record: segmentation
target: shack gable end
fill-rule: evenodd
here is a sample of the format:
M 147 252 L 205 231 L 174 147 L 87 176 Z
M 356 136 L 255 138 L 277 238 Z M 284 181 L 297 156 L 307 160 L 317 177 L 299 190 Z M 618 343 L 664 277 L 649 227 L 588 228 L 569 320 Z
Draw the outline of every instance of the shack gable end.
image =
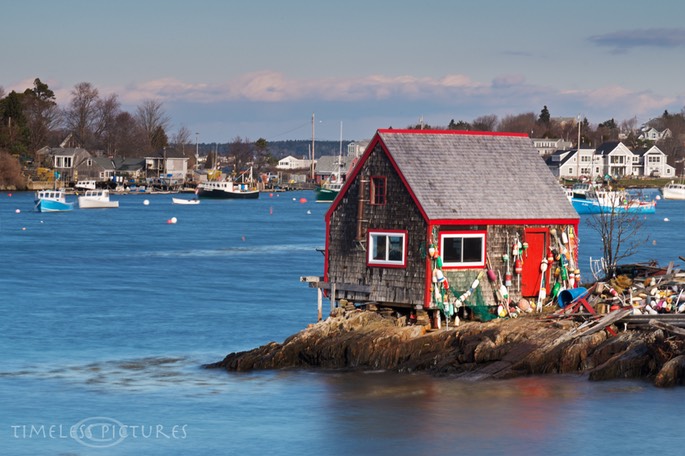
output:
M 327 279 L 332 283 L 361 284 L 369 286 L 371 291 L 366 300 L 414 306 L 424 304 L 423 295 L 426 273 L 426 239 L 427 225 L 406 187 L 380 145 L 376 145 L 363 165 L 332 212 L 329 219 Z M 374 233 L 381 236 L 385 233 L 404 237 L 402 264 L 374 265 L 369 259 L 370 250 L 374 247 L 372 237 Z M 384 191 L 384 198 L 376 193 Z

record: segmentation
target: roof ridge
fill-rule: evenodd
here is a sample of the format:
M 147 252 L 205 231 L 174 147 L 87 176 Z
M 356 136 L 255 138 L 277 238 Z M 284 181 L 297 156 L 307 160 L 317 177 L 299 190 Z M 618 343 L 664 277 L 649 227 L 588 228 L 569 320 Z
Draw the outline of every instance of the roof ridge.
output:
M 390 134 L 434 134 L 457 135 L 489 136 L 525 137 L 529 137 L 527 133 L 507 132 L 476 131 L 462 130 L 449 130 L 427 129 L 420 130 L 418 129 L 394 129 L 391 128 L 387 129 L 379 129 L 377 133 Z

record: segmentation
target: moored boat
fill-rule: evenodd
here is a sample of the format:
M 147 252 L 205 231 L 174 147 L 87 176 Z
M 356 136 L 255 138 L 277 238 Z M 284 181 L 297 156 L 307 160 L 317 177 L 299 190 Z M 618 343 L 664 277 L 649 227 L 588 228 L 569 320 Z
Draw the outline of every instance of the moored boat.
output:
M 78 204 L 80 209 L 110 208 L 119 208 L 119 201 L 110 201 L 110 195 L 109 190 L 103 189 L 96 189 L 94 190 L 87 190 L 84 195 L 78 197 Z
M 334 201 L 337 196 L 340 192 L 343 185 L 341 181 L 335 182 L 326 181 L 320 186 L 315 189 L 316 197 L 316 202 L 330 202 Z
M 36 192 L 34 201 L 36 210 L 39 212 L 54 212 L 69 211 L 73 210 L 74 203 L 67 202 L 66 199 L 64 190 L 41 190 Z
M 195 205 L 200 204 L 200 200 L 198 199 L 188 199 L 172 197 L 172 204 L 185 205 Z
M 679 200 L 685 200 L 685 182 L 679 183 L 672 181 L 661 189 L 662 193 L 664 199 Z
M 578 197 L 574 195 L 570 200 L 574 208 L 578 214 L 598 214 L 621 213 L 634 213 L 647 214 L 656 212 L 656 201 L 643 201 L 638 198 L 633 197 L 624 191 L 607 191 L 595 190 L 585 194 L 583 198 Z
M 259 196 L 259 190 L 250 188 L 247 184 L 238 184 L 231 181 L 207 181 L 199 184 L 197 188 L 199 198 L 229 199 L 257 199 Z

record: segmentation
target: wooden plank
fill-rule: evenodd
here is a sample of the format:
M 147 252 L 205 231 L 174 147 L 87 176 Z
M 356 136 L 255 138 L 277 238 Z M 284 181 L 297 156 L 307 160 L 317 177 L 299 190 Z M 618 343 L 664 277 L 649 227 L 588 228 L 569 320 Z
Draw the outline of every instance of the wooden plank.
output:
M 653 318 L 653 319 L 649 320 L 649 325 L 653 326 L 660 329 L 667 331 L 680 336 L 685 337 L 685 329 L 680 328 Z
M 346 291 L 362 293 L 369 294 L 371 293 L 371 287 L 367 285 L 352 284 L 340 283 L 331 284 L 330 282 L 309 282 L 309 286 L 312 288 L 319 288 L 325 290 L 331 290 L 333 286 L 340 291 Z

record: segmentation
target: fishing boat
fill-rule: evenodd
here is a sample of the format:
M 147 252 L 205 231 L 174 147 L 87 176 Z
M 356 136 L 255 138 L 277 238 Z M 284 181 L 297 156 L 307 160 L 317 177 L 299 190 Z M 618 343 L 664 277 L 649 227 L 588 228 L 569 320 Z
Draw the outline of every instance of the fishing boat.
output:
M 200 200 L 198 199 L 188 199 L 172 197 L 172 204 L 185 205 L 195 205 L 200 204 Z
M 252 176 L 252 168 L 250 168 L 240 173 L 240 179 L 230 180 L 213 180 L 200 183 L 196 188 L 196 193 L 199 198 L 228 199 L 255 199 L 259 198 L 259 191 L 254 184 Z
M 246 184 L 235 183 L 231 181 L 209 181 L 198 184 L 198 194 L 199 198 L 230 199 L 257 199 L 259 196 L 259 190 L 251 188 Z
M 85 194 L 78 197 L 78 204 L 80 209 L 112 208 L 119 208 L 119 201 L 110 201 L 110 195 L 109 190 L 103 189 L 96 189 L 94 190 L 86 190 Z
M 664 199 L 679 200 L 685 200 L 685 182 L 676 182 L 672 181 L 661 189 L 662 193 Z
M 624 191 L 601 190 L 591 189 L 582 198 L 574 194 L 570 199 L 571 203 L 578 214 L 598 214 L 621 213 L 632 213 L 647 214 L 656 212 L 656 201 L 644 201 L 630 195 Z
M 69 211 L 73 210 L 74 203 L 70 203 L 66 201 L 64 190 L 41 190 L 36 192 L 34 201 L 36 210 L 39 212 L 54 212 Z
M 343 184 L 342 179 L 337 173 L 333 173 L 331 176 L 318 187 L 315 189 L 316 197 L 316 202 L 332 202 L 337 196 L 342 188 Z

